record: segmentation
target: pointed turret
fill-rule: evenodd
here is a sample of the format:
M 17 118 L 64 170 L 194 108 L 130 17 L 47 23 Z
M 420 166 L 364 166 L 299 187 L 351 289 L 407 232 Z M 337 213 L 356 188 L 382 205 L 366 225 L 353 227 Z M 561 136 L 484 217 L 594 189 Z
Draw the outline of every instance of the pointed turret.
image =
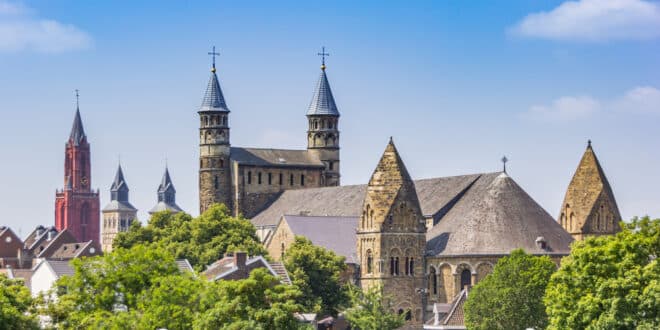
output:
M 215 111 L 230 112 L 226 104 L 219 82 L 216 72 L 215 67 L 213 67 L 206 91 L 204 95 L 202 103 L 200 107 L 200 111 Z
M 121 165 L 119 165 L 116 174 L 110 189 L 111 193 L 111 200 L 102 210 L 103 215 L 102 238 L 102 248 L 104 252 L 111 252 L 114 239 L 118 232 L 127 231 L 131 224 L 137 217 L 137 210 L 129 201 L 129 189 L 125 179 Z
M 77 107 L 75 116 L 70 135 L 70 140 L 74 145 L 78 145 L 86 138 L 80 113 L 79 108 Z
M 336 186 L 340 185 L 340 156 L 339 129 L 338 127 L 340 115 L 335 102 L 326 73 L 325 56 L 330 55 L 325 52 L 325 48 L 322 48 L 322 52 L 318 54 L 323 57 L 321 68 L 321 74 L 318 81 L 310 104 L 306 115 L 308 119 L 308 129 L 307 133 L 308 145 L 307 149 L 310 153 L 315 155 L 325 164 L 326 168 L 323 173 L 322 182 L 324 186 Z
M 174 213 L 181 212 L 181 208 L 177 205 L 175 199 L 176 191 L 172 182 L 169 172 L 168 168 L 166 166 L 165 172 L 163 176 L 160 184 L 158 188 L 158 202 L 156 206 L 149 211 L 150 214 L 161 211 L 168 210 Z
M 560 224 L 577 240 L 583 239 L 588 236 L 595 236 L 615 233 L 619 231 L 619 223 L 622 219 L 611 187 L 596 155 L 589 141 L 578 167 L 569 185 L 562 207 L 559 218 Z

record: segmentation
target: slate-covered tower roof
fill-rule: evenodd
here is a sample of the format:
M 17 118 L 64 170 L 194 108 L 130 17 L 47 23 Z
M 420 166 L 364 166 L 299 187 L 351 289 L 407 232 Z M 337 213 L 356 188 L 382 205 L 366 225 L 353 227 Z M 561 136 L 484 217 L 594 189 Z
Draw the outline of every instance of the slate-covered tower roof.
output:
M 209 81 L 199 111 L 216 111 L 229 112 L 229 109 L 226 104 L 223 93 L 221 89 L 217 75 L 216 74 L 215 61 L 214 59 Z
M 326 67 L 324 63 L 321 67 L 321 73 L 314 92 L 313 97 L 309 106 L 307 114 L 308 116 L 315 115 L 334 116 L 339 117 L 340 115 L 332 93 L 332 92 L 326 73 Z
M 129 189 L 125 180 L 121 165 L 119 165 L 113 182 L 111 188 L 111 200 L 115 200 L 124 202 L 128 202 L 128 197 Z
M 70 134 L 69 140 L 72 144 L 76 146 L 82 143 L 86 142 L 86 135 L 84 130 L 82 121 L 80 113 L 79 107 L 77 107 L 72 127 Z
M 149 213 L 153 213 L 161 211 L 168 210 L 174 213 L 182 211 L 180 207 L 176 204 L 176 197 L 175 199 L 176 192 L 170 176 L 168 168 L 166 167 L 160 184 L 157 192 L 158 198 L 158 202 L 156 206 L 151 209 Z
M 612 189 L 589 140 L 587 147 L 568 187 L 559 217 L 559 223 L 576 239 L 582 239 L 587 236 L 613 234 L 619 231 L 619 222 L 622 220 Z

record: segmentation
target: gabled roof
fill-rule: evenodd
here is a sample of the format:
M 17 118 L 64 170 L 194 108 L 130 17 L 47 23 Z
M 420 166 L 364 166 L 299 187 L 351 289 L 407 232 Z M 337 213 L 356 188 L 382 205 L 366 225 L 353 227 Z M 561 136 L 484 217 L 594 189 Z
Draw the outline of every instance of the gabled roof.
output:
M 359 217 L 333 217 L 311 216 L 286 215 L 281 219 L 287 223 L 293 234 L 303 236 L 309 239 L 314 245 L 323 247 L 334 252 L 336 254 L 346 258 L 346 262 L 353 263 L 357 263 L 356 242 L 357 242 L 356 231 L 358 225 Z
M 215 71 L 212 71 L 202 103 L 200 107 L 200 111 L 217 111 L 230 112 L 227 106 Z
M 101 250 L 94 242 L 90 240 L 91 241 L 80 243 L 71 243 L 63 244 L 48 258 L 52 259 L 63 260 L 67 260 L 83 256 L 101 255 Z
M 37 258 L 50 258 L 63 244 L 74 243 L 76 242 L 76 238 L 66 229 L 64 229 L 58 233 L 51 239 L 42 240 L 39 246 L 44 248 L 34 252 Z
M 340 116 L 326 74 L 325 69 L 322 69 L 321 73 L 314 92 L 313 97 L 308 109 L 307 115 L 321 115 Z
M 74 269 L 70 265 L 68 260 L 51 260 L 45 259 L 39 263 L 33 270 L 35 273 L 39 268 L 44 267 L 48 267 L 51 272 L 58 278 L 65 275 L 75 275 Z
M 207 268 L 202 274 L 210 280 L 217 281 L 225 278 L 239 270 L 238 266 L 235 263 L 235 256 L 226 256 L 210 265 Z M 249 269 L 255 269 L 261 267 L 253 267 L 260 263 L 263 268 L 267 268 L 273 276 L 279 277 L 281 284 L 292 284 L 287 271 L 282 263 L 270 263 L 262 256 L 256 256 L 246 260 L 245 265 Z
M 79 109 L 77 107 L 69 139 L 74 145 L 78 145 L 86 138 Z
M 230 159 L 244 165 L 279 167 L 313 167 L 322 168 L 325 166 L 316 155 L 305 150 L 266 149 L 256 148 L 249 148 L 231 147 Z
M 546 254 L 550 253 L 569 254 L 569 245 L 574 239 L 506 173 L 501 173 L 496 178 L 484 177 L 476 182 L 465 194 L 427 234 L 427 253 L 440 256 L 457 255 L 492 255 L 507 254 L 517 248 L 522 248 L 529 253 Z M 540 236 L 545 240 L 547 248 L 543 249 L 537 245 L 536 241 Z

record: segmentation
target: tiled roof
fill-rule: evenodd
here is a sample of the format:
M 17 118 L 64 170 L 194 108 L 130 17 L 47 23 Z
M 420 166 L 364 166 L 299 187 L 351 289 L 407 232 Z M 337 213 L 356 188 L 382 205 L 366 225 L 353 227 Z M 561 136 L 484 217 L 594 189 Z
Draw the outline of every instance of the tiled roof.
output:
M 293 234 L 303 236 L 309 239 L 314 245 L 323 247 L 334 252 L 336 254 L 346 258 L 346 262 L 357 263 L 356 244 L 356 233 L 359 217 L 331 217 L 284 215 L 283 220 L 287 223 Z
M 40 241 L 39 248 L 38 252 L 35 248 L 34 254 L 39 258 L 50 258 L 63 244 L 72 243 L 76 243 L 76 238 L 66 229 L 64 229 L 58 233 L 50 240 L 46 239 Z M 43 249 L 40 248 L 43 247 Z
M 69 261 L 70 260 L 45 260 L 43 262 L 48 264 L 58 278 L 65 275 L 74 275 L 74 269 L 70 266 Z
M 338 116 L 340 115 L 337 108 L 327 77 L 325 70 L 322 71 L 315 89 L 312 100 L 309 106 L 308 110 L 307 115 L 325 115 Z
M 347 216 L 356 217 L 360 215 L 366 193 L 366 185 L 348 185 L 334 187 L 310 188 L 284 191 L 269 207 L 252 218 L 252 223 L 257 226 L 275 226 L 283 215 L 332 216 Z M 444 206 L 448 205 L 477 179 L 482 176 L 490 176 L 494 174 L 473 174 L 467 175 L 415 180 L 415 186 L 422 211 L 425 216 L 431 216 L 441 211 Z
M 286 167 L 316 167 L 323 168 L 324 165 L 315 154 L 310 153 L 306 150 L 263 149 L 259 148 L 246 148 L 232 147 L 230 157 L 232 161 L 236 161 L 240 164 L 259 166 Z
M 175 261 L 177 265 L 177 266 L 181 272 L 194 272 L 194 271 L 191 265 L 187 259 L 178 259 L 176 260 Z
M 66 260 L 79 257 L 86 253 L 93 255 L 97 255 L 101 252 L 99 248 L 91 241 L 80 243 L 71 243 L 63 244 L 49 257 L 52 259 Z M 94 248 L 94 253 L 91 253 L 91 248 Z
M 427 234 L 427 251 L 433 255 L 500 254 L 507 254 L 514 249 L 523 247 L 527 252 L 544 254 L 549 253 L 568 254 L 572 237 L 505 172 L 495 176 L 489 175 L 483 176 L 473 184 L 465 194 Z M 535 241 L 542 236 L 547 243 L 547 250 L 541 249 Z
M 200 107 L 200 111 L 217 111 L 230 112 L 226 104 L 217 76 L 215 72 L 212 72 L 207 87 L 206 91 L 204 95 L 202 103 Z
M 70 140 L 75 144 L 73 145 L 78 145 L 86 136 L 85 134 L 79 109 L 77 107 L 72 128 L 70 135 Z

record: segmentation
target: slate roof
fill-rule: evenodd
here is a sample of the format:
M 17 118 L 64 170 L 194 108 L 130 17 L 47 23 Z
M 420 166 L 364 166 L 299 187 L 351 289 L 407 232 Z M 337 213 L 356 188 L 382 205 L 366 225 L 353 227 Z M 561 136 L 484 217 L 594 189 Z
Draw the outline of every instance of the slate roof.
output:
M 275 226 L 283 215 L 292 215 L 356 217 L 360 215 L 366 193 L 366 185 L 348 185 L 334 187 L 310 188 L 284 191 L 277 200 L 266 209 L 251 219 L 255 226 Z M 498 174 L 488 173 L 425 179 L 414 181 L 422 212 L 425 216 L 429 217 L 437 213 L 452 202 L 477 179 L 483 177 L 494 177 Z
M 357 263 L 356 244 L 357 240 L 356 231 L 358 225 L 359 217 L 334 217 L 312 216 L 286 215 L 282 219 L 287 223 L 293 234 L 303 236 L 309 239 L 314 245 L 323 247 L 334 252 L 336 254 L 346 258 L 346 262 Z
M 129 201 L 123 202 L 115 200 L 111 200 L 102 210 L 103 211 L 135 211 L 137 210 Z
M 58 278 L 65 275 L 74 275 L 74 269 L 70 266 L 69 261 L 70 260 L 44 260 L 43 263 L 46 263 L 53 271 L 57 277 Z
M 62 260 L 66 260 L 75 258 L 79 257 L 85 253 L 85 252 L 89 251 L 92 255 L 98 255 L 101 251 L 99 247 L 97 246 L 91 241 L 80 243 L 71 243 L 63 244 L 48 258 Z M 91 252 L 90 247 L 95 249 L 93 254 Z
M 285 167 L 315 167 L 324 168 L 324 165 L 318 157 L 306 150 L 263 149 L 259 148 L 246 148 L 232 147 L 230 156 L 231 160 L 238 162 L 240 164 L 258 166 Z
M 549 253 L 568 254 L 572 237 L 506 173 L 501 173 L 494 178 L 485 176 L 475 182 L 465 194 L 427 234 L 427 253 L 440 256 L 485 254 L 490 255 L 508 254 L 512 249 L 523 248 L 529 253 L 545 254 Z M 536 243 L 537 237 L 542 237 L 547 241 L 548 250 L 543 250 Z
M 77 107 L 72 128 L 70 135 L 70 141 L 71 141 L 76 145 L 83 141 L 86 137 L 84 130 L 80 113 L 79 109 Z
M 340 116 L 329 84 L 325 70 L 323 69 L 321 73 L 314 92 L 313 97 L 308 109 L 307 115 L 321 115 Z
M 200 111 L 217 111 L 230 112 L 227 106 L 215 71 L 212 71 L 200 108 Z
M 169 211 L 173 213 L 181 212 L 183 211 L 178 205 L 174 204 L 170 204 L 163 202 L 159 202 L 149 211 L 150 215 L 151 213 L 155 213 L 163 211 Z

